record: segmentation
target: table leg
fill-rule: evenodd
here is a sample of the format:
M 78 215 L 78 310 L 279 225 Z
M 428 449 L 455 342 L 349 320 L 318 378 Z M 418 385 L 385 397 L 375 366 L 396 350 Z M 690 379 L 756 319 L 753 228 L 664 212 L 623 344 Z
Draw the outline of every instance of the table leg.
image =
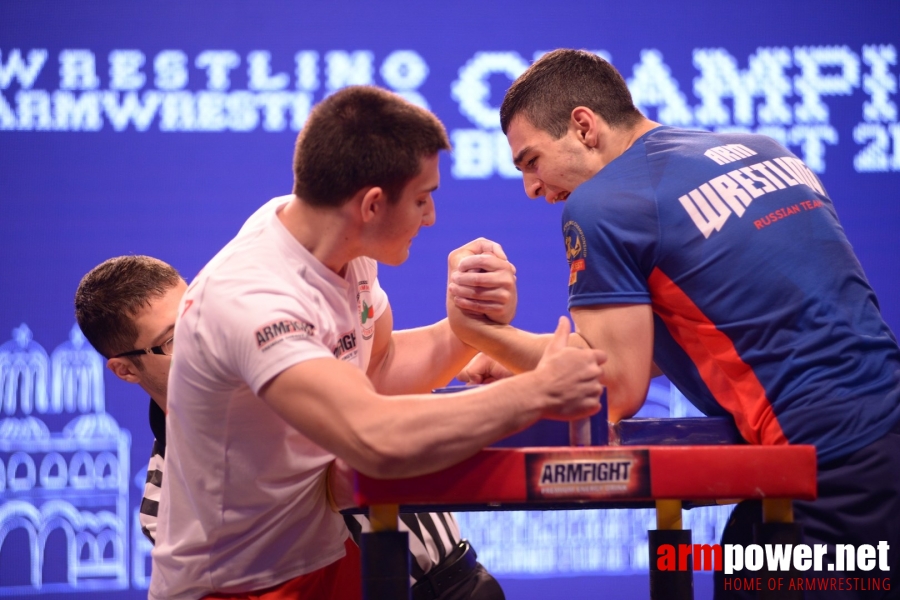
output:
M 794 547 L 798 544 L 803 542 L 802 529 L 800 525 L 793 522 L 792 500 L 779 498 L 771 499 L 762 499 L 763 522 L 754 526 L 754 542 L 764 547 L 768 545 L 779 544 L 788 544 Z M 804 596 L 802 590 L 794 589 L 789 589 L 791 579 L 800 577 L 801 573 L 794 568 L 792 560 L 788 571 L 768 571 L 768 560 L 760 572 L 762 584 L 758 597 L 762 600 L 802 600 Z
M 408 532 L 398 531 L 399 505 L 376 505 L 369 508 L 369 516 L 372 532 L 362 534 L 360 543 L 363 595 L 363 600 L 410 600 L 409 552 Z
M 691 555 L 692 543 L 691 531 L 682 529 L 682 505 L 680 500 L 656 500 L 657 529 L 648 531 L 650 573 L 650 600 L 693 600 L 693 564 Z

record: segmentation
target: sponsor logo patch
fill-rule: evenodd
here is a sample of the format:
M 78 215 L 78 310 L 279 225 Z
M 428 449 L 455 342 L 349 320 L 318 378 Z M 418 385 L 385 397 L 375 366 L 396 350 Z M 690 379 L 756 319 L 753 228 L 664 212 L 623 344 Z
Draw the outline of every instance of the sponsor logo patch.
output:
M 566 248 L 566 255 L 570 268 L 569 286 L 576 284 L 578 272 L 585 270 L 585 261 L 587 253 L 587 246 L 586 239 L 580 226 L 574 221 L 569 220 L 564 226 L 563 231 Z
M 285 339 L 305 339 L 315 334 L 315 326 L 303 320 L 281 319 L 262 326 L 254 332 L 258 350 L 264 351 Z
M 374 309 L 372 302 L 371 287 L 367 280 L 358 281 L 358 290 L 357 294 L 358 312 L 360 321 L 361 333 L 364 340 L 368 340 L 372 338 L 374 331 L 375 322 L 374 315 Z

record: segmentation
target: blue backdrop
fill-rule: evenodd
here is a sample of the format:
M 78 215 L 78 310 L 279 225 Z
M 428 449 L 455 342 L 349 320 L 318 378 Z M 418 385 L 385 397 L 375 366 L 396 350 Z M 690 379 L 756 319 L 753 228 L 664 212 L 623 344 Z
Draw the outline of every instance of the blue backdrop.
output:
M 436 225 L 417 236 L 408 263 L 380 272 L 400 328 L 442 319 L 447 252 L 480 235 L 501 242 L 518 269 L 520 302 L 517 326 L 547 332 L 565 311 L 567 268 L 560 232 L 560 208 L 526 199 L 500 129 L 497 108 L 508 85 L 537 55 L 560 46 L 598 51 L 619 67 L 642 111 L 660 122 L 697 128 L 758 131 L 779 139 L 820 174 L 893 329 L 900 327 L 897 227 L 900 223 L 900 123 L 897 110 L 900 3 L 762 0 L 742 6 L 717 2 L 470 2 L 236 2 L 71 3 L 9 0 L 0 4 L 0 344 L 0 392 L 0 595 L 42 594 L 48 597 L 101 588 L 113 599 L 145 596 L 148 548 L 135 528 L 142 473 L 151 444 L 144 393 L 107 375 L 73 329 L 73 293 L 83 273 L 110 256 L 132 253 L 153 255 L 175 265 L 189 281 L 267 198 L 291 192 L 291 147 L 312 103 L 350 83 L 381 85 L 433 110 L 447 126 L 455 152 L 442 158 Z M 505 513 L 461 518 L 487 564 L 507 582 L 510 598 L 549 597 L 543 584 L 565 596 L 611 585 L 619 598 L 645 596 L 644 582 L 628 575 L 646 569 L 642 513 Z M 677 391 L 656 384 L 650 398 L 663 414 L 684 414 Z M 696 520 L 705 537 L 714 539 L 720 513 Z

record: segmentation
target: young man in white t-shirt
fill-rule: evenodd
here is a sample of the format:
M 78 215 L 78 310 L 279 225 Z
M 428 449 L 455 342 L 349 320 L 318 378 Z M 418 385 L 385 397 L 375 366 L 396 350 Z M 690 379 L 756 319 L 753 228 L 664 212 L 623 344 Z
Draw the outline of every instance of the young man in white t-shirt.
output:
M 174 328 L 180 302 L 187 285 L 175 269 L 164 262 L 148 256 L 128 255 L 110 258 L 94 268 L 82 278 L 75 296 L 75 311 L 78 324 L 91 344 L 108 359 L 107 367 L 122 380 L 137 384 L 151 395 L 149 421 L 154 438 L 139 515 L 142 530 L 151 542 L 155 542 L 159 501 L 165 470 L 165 415 L 168 373 L 174 351 Z M 406 513 L 401 516 L 400 528 L 409 534 L 411 581 L 414 600 L 419 596 L 435 600 L 502 600 L 504 595 L 496 580 L 476 561 L 474 549 L 463 539 L 452 513 Z M 362 532 L 370 530 L 368 520 L 364 515 L 345 516 L 345 521 L 357 542 Z M 264 218 L 281 203 L 278 198 L 248 219 L 246 227 L 252 227 L 259 218 Z
M 447 383 L 476 353 L 457 339 L 445 319 L 429 327 L 393 332 L 391 307 L 377 280 L 377 261 L 396 266 L 405 261 L 418 228 L 434 224 L 433 193 L 439 184 L 438 153 L 450 148 L 443 126 L 432 114 L 384 90 L 359 86 L 336 92 L 314 108 L 298 139 L 294 159 L 295 193 L 268 202 L 193 280 L 181 304 L 169 383 L 167 474 L 164 479 L 150 593 L 151 599 L 240 598 L 358 598 L 358 568 L 342 517 L 329 506 L 327 482 L 337 456 L 354 469 L 378 478 L 412 476 L 445 468 L 541 418 L 574 419 L 597 412 L 603 354 L 598 351 L 565 347 L 569 321 L 564 320 L 537 370 L 490 386 L 431 401 L 430 389 Z M 475 295 L 480 303 L 467 317 L 509 323 L 515 310 L 514 270 L 497 244 L 478 239 L 449 255 L 449 270 L 483 270 Z

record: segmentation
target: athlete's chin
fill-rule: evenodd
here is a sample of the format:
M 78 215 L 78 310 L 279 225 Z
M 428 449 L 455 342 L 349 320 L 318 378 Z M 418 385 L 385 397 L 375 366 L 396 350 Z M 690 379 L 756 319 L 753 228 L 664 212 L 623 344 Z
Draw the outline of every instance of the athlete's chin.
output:
M 409 257 L 409 249 L 407 248 L 402 251 L 380 258 L 378 262 L 388 266 L 401 266 Z

